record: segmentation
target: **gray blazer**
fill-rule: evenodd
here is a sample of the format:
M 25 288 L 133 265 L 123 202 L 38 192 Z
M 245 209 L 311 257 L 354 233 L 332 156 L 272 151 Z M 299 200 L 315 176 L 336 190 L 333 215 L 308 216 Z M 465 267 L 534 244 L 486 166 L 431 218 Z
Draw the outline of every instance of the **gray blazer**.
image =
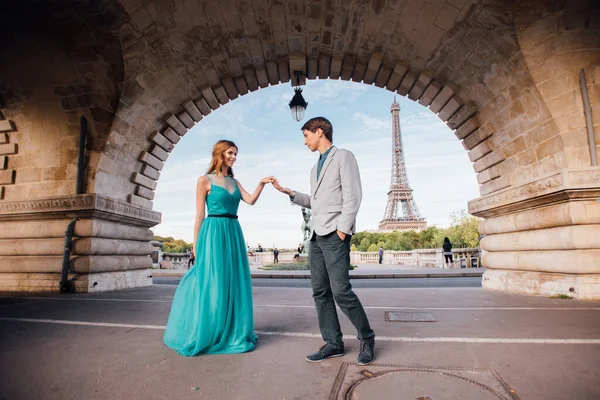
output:
M 321 237 L 337 230 L 353 236 L 356 229 L 356 216 L 359 210 L 362 197 L 362 190 L 358 165 L 354 156 L 350 151 L 333 147 L 329 153 L 317 181 L 317 163 L 311 171 L 311 195 L 304 194 L 296 191 L 292 203 L 311 209 L 311 238 L 314 232 Z

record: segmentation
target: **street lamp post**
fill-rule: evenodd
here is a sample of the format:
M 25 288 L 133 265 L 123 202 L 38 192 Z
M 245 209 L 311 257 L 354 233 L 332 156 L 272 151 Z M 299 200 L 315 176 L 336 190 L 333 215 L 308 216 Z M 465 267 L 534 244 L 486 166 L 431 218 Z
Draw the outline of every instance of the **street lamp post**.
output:
M 297 121 L 301 121 L 304 117 L 305 112 L 308 104 L 305 100 L 302 95 L 302 89 L 298 86 L 300 86 L 300 77 L 303 73 L 300 71 L 293 71 L 296 79 L 296 86 L 294 90 L 295 94 L 289 103 L 290 111 L 291 109 L 292 117 Z

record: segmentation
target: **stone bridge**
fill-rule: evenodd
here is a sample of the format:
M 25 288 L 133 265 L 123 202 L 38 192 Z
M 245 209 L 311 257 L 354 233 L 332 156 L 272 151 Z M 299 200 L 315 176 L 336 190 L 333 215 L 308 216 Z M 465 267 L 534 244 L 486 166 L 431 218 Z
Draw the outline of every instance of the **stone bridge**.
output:
M 26 0 L 3 3 L 0 18 L 0 167 L 0 291 L 58 291 L 66 228 L 76 217 L 69 275 L 78 291 L 107 290 L 151 284 L 146 268 L 151 265 L 151 227 L 161 222 L 152 202 L 160 172 L 170 153 L 190 128 L 223 104 L 270 85 L 289 82 L 295 71 L 301 71 L 307 79 L 341 79 L 373 85 L 405 96 L 431 109 L 454 133 L 472 161 L 481 195 L 469 203 L 469 212 L 485 219 L 481 225 L 485 287 L 507 291 L 545 294 L 568 293 L 579 298 L 600 298 L 600 169 L 596 162 L 600 139 L 600 7 L 595 1 L 487 0 L 80 0 Z M 81 116 L 88 120 L 84 171 L 77 191 Z

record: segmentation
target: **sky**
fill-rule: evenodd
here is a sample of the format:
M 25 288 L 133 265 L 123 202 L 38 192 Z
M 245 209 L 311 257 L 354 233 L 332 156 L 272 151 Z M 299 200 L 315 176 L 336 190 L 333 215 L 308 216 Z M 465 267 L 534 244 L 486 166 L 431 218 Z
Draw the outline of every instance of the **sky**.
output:
M 304 119 L 298 123 L 292 118 L 288 104 L 293 95 L 293 87 L 288 83 L 261 89 L 238 98 L 218 108 L 189 130 L 172 151 L 161 173 L 156 190 L 154 209 L 162 213 L 162 223 L 154 228 L 154 234 L 192 242 L 195 213 L 195 189 L 198 178 L 205 173 L 211 158 L 212 145 L 220 139 L 233 140 L 238 147 L 238 159 L 234 166 L 235 177 L 246 191 L 252 193 L 262 177 L 274 175 L 282 185 L 304 193 L 310 193 L 309 173 L 318 158 L 318 152 L 312 154 L 304 144 L 301 126 L 311 117 L 324 116 L 333 124 L 333 141 L 336 146 L 354 152 L 360 169 L 364 197 L 357 218 L 357 231 L 375 230 L 383 217 L 390 185 L 392 158 L 392 116 L 390 108 L 394 100 L 394 93 L 377 87 L 355 82 L 328 80 L 309 80 L 302 90 L 308 105 Z M 430 226 L 449 227 L 451 214 L 467 208 L 467 202 L 479 196 L 475 173 L 464 149 L 452 131 L 428 108 L 396 94 L 396 101 L 401 105 L 400 120 L 408 179 L 419 210 Z M 263 247 L 294 248 L 303 240 L 301 207 L 291 205 L 288 197 L 267 185 L 255 206 L 240 203 L 239 218 L 247 244 L 254 249 L 260 243 Z

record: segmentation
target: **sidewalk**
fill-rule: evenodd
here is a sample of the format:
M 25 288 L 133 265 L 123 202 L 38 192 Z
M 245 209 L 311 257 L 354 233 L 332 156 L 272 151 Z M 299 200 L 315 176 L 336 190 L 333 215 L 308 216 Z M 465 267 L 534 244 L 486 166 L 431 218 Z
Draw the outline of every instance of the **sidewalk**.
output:
M 350 279 L 397 279 L 420 278 L 439 278 L 462 277 L 481 277 L 486 268 L 439 269 L 435 268 L 411 267 L 396 265 L 362 264 L 358 264 L 356 269 L 350 271 Z M 275 271 L 263 270 L 256 266 L 250 266 L 252 278 L 259 279 L 271 278 L 272 279 L 310 279 L 310 275 L 309 271 Z M 152 269 L 152 275 L 155 276 L 181 277 L 189 270 L 185 269 Z
M 356 289 L 375 333 L 377 359 L 370 366 L 360 367 L 355 364 L 359 346 L 355 329 L 338 309 L 345 342 L 345 355 L 316 364 L 305 362 L 304 356 L 322 346 L 311 290 L 307 288 L 253 287 L 255 330 L 259 338 L 256 350 L 243 354 L 182 357 L 164 346 L 162 338 L 176 285 L 155 285 L 147 288 L 92 294 L 58 295 L 0 295 L 0 399 L 89 400 L 113 399 L 154 400 L 186 399 L 201 400 L 413 400 L 421 398 L 436 400 L 567 400 L 596 400 L 600 398 L 600 302 L 555 299 L 490 292 L 479 288 L 391 289 Z M 396 316 L 402 316 L 408 322 L 394 322 Z

